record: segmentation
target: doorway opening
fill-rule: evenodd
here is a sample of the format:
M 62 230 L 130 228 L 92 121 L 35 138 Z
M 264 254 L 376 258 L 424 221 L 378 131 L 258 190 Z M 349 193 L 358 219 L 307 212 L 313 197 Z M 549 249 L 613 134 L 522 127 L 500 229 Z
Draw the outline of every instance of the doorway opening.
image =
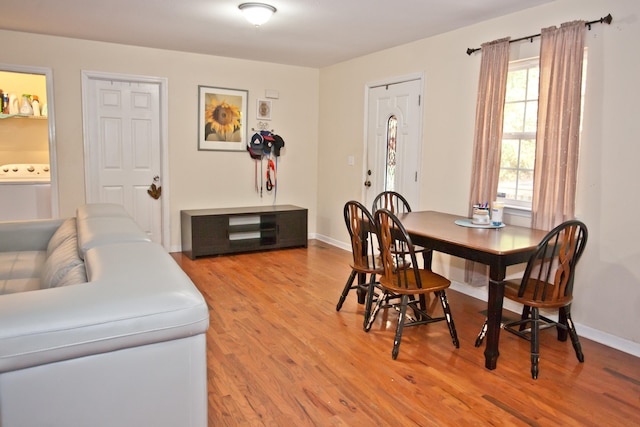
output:
M 0 64 L 0 88 L 3 93 L 3 108 L 0 115 L 0 220 L 22 220 L 56 218 L 59 214 L 58 203 L 57 165 L 55 143 L 55 130 L 52 71 L 47 68 L 6 64 Z

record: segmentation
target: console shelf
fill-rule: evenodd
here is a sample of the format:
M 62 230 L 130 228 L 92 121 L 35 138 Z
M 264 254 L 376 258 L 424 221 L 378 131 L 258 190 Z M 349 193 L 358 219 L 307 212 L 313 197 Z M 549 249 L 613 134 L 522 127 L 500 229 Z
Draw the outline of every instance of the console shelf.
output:
M 192 259 L 202 256 L 218 255 L 301 246 L 307 247 L 307 209 L 291 205 L 279 205 L 238 208 L 202 209 L 181 211 L 181 230 L 182 252 Z

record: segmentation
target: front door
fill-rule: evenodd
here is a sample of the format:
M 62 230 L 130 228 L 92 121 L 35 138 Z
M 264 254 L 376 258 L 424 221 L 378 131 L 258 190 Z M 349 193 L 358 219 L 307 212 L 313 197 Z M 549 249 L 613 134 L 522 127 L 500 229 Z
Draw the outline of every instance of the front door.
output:
M 83 89 L 85 132 L 85 169 L 87 202 L 121 203 L 154 242 L 163 243 L 163 216 L 162 193 L 148 191 L 154 183 L 156 188 L 162 187 L 163 173 L 161 153 L 163 152 L 160 101 L 160 83 L 144 79 L 137 81 L 132 76 L 98 76 L 85 73 L 83 77 Z
M 370 208 L 376 195 L 385 190 L 397 191 L 406 198 L 413 209 L 419 208 L 419 189 L 421 150 L 421 125 L 422 115 L 421 98 L 422 82 L 421 77 L 394 83 L 372 85 L 368 91 L 368 106 L 365 178 L 365 205 Z

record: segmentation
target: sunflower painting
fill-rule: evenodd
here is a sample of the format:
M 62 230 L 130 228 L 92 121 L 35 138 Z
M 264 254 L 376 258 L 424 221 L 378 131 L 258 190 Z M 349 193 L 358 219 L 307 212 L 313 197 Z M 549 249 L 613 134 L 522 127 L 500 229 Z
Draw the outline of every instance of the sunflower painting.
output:
M 200 116 L 199 129 L 199 150 L 213 150 L 246 151 L 246 137 L 247 133 L 245 125 L 248 91 L 243 90 L 216 88 L 199 86 L 199 112 Z

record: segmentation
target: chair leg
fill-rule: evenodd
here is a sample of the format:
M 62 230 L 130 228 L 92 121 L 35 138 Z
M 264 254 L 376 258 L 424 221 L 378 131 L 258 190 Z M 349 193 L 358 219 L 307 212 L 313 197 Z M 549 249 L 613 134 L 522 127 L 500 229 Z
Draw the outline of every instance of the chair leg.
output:
M 349 292 L 352 287 L 354 280 L 356 276 L 356 271 L 354 270 L 353 269 L 346 283 L 336 307 L 336 311 L 340 311 L 341 308 Z
M 538 375 L 539 349 L 539 311 L 537 307 L 533 307 L 531 310 L 531 373 L 533 379 L 537 379 Z
M 453 319 L 446 295 L 445 291 L 440 291 L 435 293 L 440 299 L 444 314 L 454 346 L 459 349 L 459 342 Z
M 565 327 L 560 326 L 556 328 L 557 330 L 557 337 L 558 341 L 566 342 L 567 337 L 567 333 L 569 329 L 567 318 L 567 312 L 565 307 L 560 307 L 558 315 L 558 323 Z
M 402 295 L 401 300 L 401 304 L 396 331 L 394 339 L 394 344 L 392 352 L 392 357 L 395 361 L 399 353 L 399 348 L 401 341 L 402 334 L 404 326 L 404 322 L 408 303 L 408 295 Z
M 371 312 L 371 309 L 375 292 L 375 278 L 376 280 L 375 274 L 370 274 L 370 280 L 367 294 L 366 299 L 365 309 L 363 323 L 363 327 L 366 328 L 368 323 Z
M 480 332 L 477 337 L 475 343 L 475 347 L 480 347 L 485 337 L 488 330 L 488 321 L 486 318 L 485 320 L 482 327 Z
M 524 307 L 523 305 L 523 312 L 522 310 L 521 320 L 525 320 L 529 318 L 530 316 L 531 311 L 531 307 L 525 305 Z M 522 322 L 520 325 L 519 330 L 523 332 L 526 328 L 527 322 Z
M 567 306 L 565 311 L 567 328 L 576 354 L 576 356 L 580 363 L 584 363 L 584 357 L 576 330 L 570 314 L 570 306 Z
M 369 332 L 370 329 L 384 300 L 388 297 L 388 293 L 386 291 L 384 294 L 379 297 L 373 310 L 371 314 L 367 320 L 366 318 L 364 329 L 365 332 Z

